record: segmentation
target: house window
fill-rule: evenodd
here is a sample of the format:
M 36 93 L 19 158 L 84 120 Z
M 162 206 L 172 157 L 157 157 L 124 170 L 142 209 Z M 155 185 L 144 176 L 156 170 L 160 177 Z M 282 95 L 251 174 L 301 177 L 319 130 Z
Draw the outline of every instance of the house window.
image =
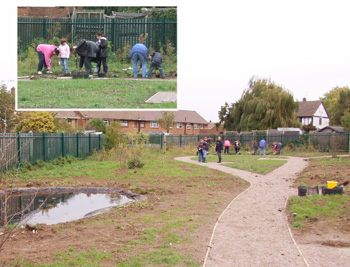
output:
M 72 119 L 68 119 L 68 124 L 72 124 Z
M 145 126 L 145 122 L 140 122 L 140 128 L 144 128 Z
M 186 124 L 186 129 L 191 129 L 191 124 Z
M 128 127 L 128 121 L 124 121 L 120 122 L 121 126 L 124 127 Z
M 194 124 L 193 127 L 194 129 L 198 129 L 198 124 Z
M 200 126 L 200 129 L 204 129 L 204 125 L 202 123 Z
M 110 127 L 111 123 L 110 120 L 104 120 L 104 121 L 108 127 L 109 125 Z
M 322 118 L 319 118 L 319 125 L 322 125 Z
M 183 128 L 183 124 L 181 123 L 177 123 L 177 127 L 178 129 L 182 129 Z
M 159 126 L 158 122 L 151 122 L 150 125 L 151 128 L 159 128 Z

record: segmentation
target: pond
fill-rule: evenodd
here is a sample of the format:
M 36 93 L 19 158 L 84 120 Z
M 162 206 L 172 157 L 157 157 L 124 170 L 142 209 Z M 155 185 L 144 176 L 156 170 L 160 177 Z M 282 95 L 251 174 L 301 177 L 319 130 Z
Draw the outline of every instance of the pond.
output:
M 113 207 L 127 204 L 136 200 L 137 199 L 136 195 L 130 194 L 125 195 L 118 193 L 101 193 L 79 192 L 57 193 L 44 194 L 40 193 L 15 195 L 9 197 L 7 203 L 7 217 L 12 218 L 12 222 L 17 222 L 21 221 L 20 224 L 28 224 L 32 225 L 39 224 L 45 224 L 49 225 L 67 222 L 77 220 L 103 212 Z M 2 208 L 0 220 L 0 228 L 4 223 L 4 211 L 3 213 L 4 196 L 0 196 L 0 203 Z

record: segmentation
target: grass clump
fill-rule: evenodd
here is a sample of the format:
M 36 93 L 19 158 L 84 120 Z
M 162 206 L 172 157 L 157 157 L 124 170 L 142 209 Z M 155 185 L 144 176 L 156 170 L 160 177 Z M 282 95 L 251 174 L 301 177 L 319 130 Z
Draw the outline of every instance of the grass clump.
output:
M 322 196 L 318 195 L 311 195 L 313 196 L 297 197 L 292 197 L 290 200 L 289 209 L 290 213 L 295 215 L 292 219 L 292 223 L 293 227 L 300 228 L 306 227 L 307 223 L 316 221 L 325 218 L 333 217 L 337 217 L 341 216 L 344 212 L 350 214 L 350 196 L 334 195 L 326 195 Z

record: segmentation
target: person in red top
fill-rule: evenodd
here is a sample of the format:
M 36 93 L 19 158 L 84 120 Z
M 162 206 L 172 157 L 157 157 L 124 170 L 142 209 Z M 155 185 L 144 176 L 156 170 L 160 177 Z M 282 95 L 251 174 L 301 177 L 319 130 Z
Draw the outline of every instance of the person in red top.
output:
M 41 44 L 37 47 L 36 51 L 37 50 L 39 58 L 38 69 L 37 68 L 38 74 L 42 74 L 42 72 L 41 72 L 44 65 L 47 69 L 47 73 L 52 73 L 52 71 L 50 71 L 51 65 L 51 64 L 50 60 L 52 56 L 60 54 L 58 49 L 55 45 Z

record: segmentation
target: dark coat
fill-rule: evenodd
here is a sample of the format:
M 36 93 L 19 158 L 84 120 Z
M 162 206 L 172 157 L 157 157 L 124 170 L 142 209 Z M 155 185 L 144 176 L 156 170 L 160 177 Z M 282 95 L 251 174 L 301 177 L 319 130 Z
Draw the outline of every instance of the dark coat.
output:
M 222 140 L 217 140 L 216 142 L 215 151 L 217 152 L 221 152 L 223 149 L 223 144 Z
M 152 56 L 152 61 L 153 61 L 160 64 L 162 63 L 162 57 L 161 53 L 153 51 L 150 53 L 151 58 Z
M 208 142 L 204 141 L 203 142 L 202 146 L 204 150 L 208 151 L 209 150 L 209 146 Z
M 108 57 L 108 53 L 107 49 L 108 43 L 107 39 L 104 37 L 100 39 L 97 43 L 97 44 L 99 47 L 100 48 L 99 57 L 104 58 L 104 57 Z
M 79 56 L 92 58 L 96 58 L 99 51 L 99 47 L 98 46 L 95 42 L 89 41 L 83 39 L 79 41 L 76 46 L 76 51 Z

